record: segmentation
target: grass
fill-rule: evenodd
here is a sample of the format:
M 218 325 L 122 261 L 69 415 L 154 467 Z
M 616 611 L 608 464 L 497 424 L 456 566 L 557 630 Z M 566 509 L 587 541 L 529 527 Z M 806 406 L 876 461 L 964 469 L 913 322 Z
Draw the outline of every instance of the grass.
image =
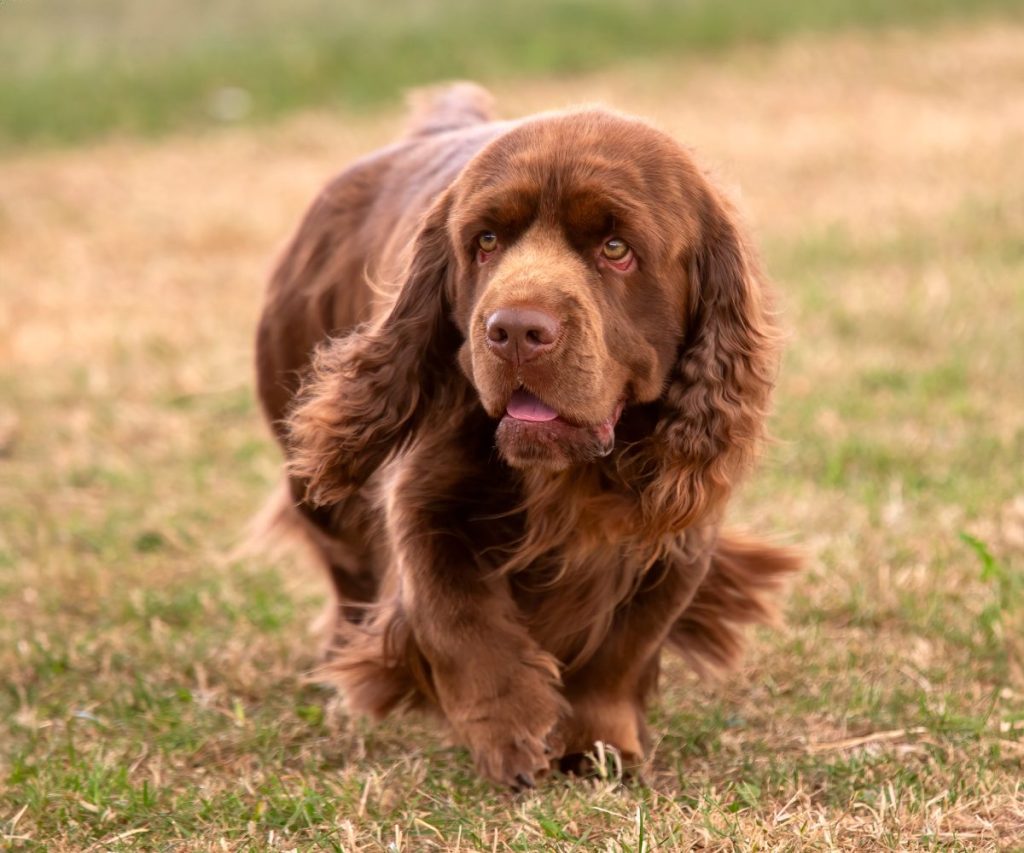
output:
M 196 127 L 241 120 L 265 120 L 306 105 L 361 107 L 393 102 L 403 88 L 442 78 L 469 77 L 496 82 L 510 75 L 572 74 L 602 68 L 619 59 L 656 54 L 675 56 L 720 49 L 744 41 L 769 41 L 798 32 L 820 32 L 853 27 L 873 29 L 894 24 L 1021 15 L 1021 0 L 800 0 L 791 3 L 778 0 L 633 0 L 628 4 L 604 0 L 526 0 L 515 4 L 484 4 L 460 0 L 397 0 L 389 3 L 313 0 L 282 4 L 268 2 L 201 4 L 153 0 L 144 4 L 115 0 L 73 9 L 58 0 L 1 0 L 0 5 L 0 47 L 5 79 L 0 91 L 0 147 L 71 143 L 111 133 L 156 134 L 173 128 Z
M 732 510 L 733 523 L 785 535 L 809 551 L 808 568 L 787 599 L 785 630 L 757 634 L 743 671 L 707 685 L 672 663 L 651 721 L 660 735 L 642 787 L 554 780 L 530 795 L 508 796 L 475 779 L 465 752 L 449 746 L 426 720 L 394 720 L 379 726 L 348 718 L 333 695 L 303 678 L 317 660 L 310 625 L 324 602 L 324 585 L 301 567 L 267 557 L 232 563 L 224 557 L 277 475 L 279 460 L 251 400 L 251 339 L 263 279 L 273 254 L 323 180 L 343 163 L 389 139 L 401 121 L 394 113 L 299 116 L 270 128 L 15 155 L 0 163 L 0 719 L 0 845 L 17 850 L 832 850 L 1024 850 L 1024 647 L 1024 423 L 1024 243 L 1024 126 L 1018 94 L 1024 74 L 1024 29 L 1013 25 L 954 26 L 922 33 L 849 34 L 729 51 L 714 58 L 654 59 L 566 80 L 503 84 L 495 92 L 510 115 L 592 97 L 646 114 L 698 149 L 730 185 L 738 185 L 783 298 L 791 338 L 772 427 L 779 440 Z

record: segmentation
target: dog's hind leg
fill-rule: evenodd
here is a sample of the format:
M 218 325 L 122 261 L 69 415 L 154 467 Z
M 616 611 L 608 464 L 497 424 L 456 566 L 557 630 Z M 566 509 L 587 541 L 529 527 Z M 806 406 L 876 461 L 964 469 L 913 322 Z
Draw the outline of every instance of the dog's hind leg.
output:
M 360 492 L 338 505 L 330 508 L 314 509 L 295 499 L 288 483 L 283 482 L 251 524 L 247 542 L 239 553 L 271 555 L 287 549 L 298 551 L 311 562 L 319 564 L 331 583 L 333 595 L 327 611 L 320 624 L 325 633 L 328 653 L 342 639 L 344 626 L 363 623 L 369 607 L 377 601 L 383 568 L 388 560 L 386 537 L 377 527 L 381 524 L 379 513 Z

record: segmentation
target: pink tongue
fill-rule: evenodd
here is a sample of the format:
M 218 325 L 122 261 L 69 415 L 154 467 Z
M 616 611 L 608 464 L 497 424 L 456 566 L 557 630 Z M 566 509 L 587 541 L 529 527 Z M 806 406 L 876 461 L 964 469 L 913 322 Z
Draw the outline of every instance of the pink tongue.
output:
M 524 390 L 516 390 L 507 404 L 507 414 L 516 419 L 531 422 L 544 422 L 553 420 L 558 417 L 558 413 L 530 393 Z

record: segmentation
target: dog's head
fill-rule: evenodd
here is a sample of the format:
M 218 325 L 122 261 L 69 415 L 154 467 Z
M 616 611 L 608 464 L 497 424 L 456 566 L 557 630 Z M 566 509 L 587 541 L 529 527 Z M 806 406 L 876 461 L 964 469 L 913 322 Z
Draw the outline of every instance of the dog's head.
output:
M 336 341 L 320 353 L 311 383 L 292 417 L 293 471 L 307 480 L 312 498 L 330 502 L 364 480 L 392 453 L 455 399 L 465 399 L 467 380 L 484 411 L 497 421 L 496 442 L 502 456 L 512 467 L 560 470 L 612 455 L 615 469 L 631 483 L 667 529 L 687 523 L 720 499 L 756 444 L 773 379 L 776 353 L 763 283 L 733 211 L 679 144 L 643 122 L 602 110 L 546 115 L 516 126 L 483 149 L 432 207 L 422 223 L 407 276 L 390 315 L 373 329 Z M 644 433 L 617 451 L 614 432 L 623 413 L 643 409 Z

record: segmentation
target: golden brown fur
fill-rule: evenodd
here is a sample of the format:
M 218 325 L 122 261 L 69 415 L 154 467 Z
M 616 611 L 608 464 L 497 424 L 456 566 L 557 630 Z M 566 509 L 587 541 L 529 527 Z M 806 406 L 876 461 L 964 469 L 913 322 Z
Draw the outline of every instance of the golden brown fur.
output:
M 348 168 L 318 197 L 273 275 L 258 335 L 259 390 L 264 409 L 287 453 L 290 489 L 297 513 L 329 568 L 339 599 L 325 674 L 343 690 L 353 709 L 379 715 L 399 706 L 425 705 L 441 711 L 486 776 L 513 787 L 529 785 L 560 757 L 585 752 L 601 739 L 635 762 L 645 753 L 645 705 L 656 684 L 661 648 L 672 643 L 697 666 L 728 666 L 738 659 L 742 624 L 772 621 L 771 595 L 796 561 L 785 551 L 720 535 L 719 524 L 730 492 L 754 458 L 774 381 L 778 347 L 767 284 L 734 210 L 679 144 L 640 120 L 597 109 L 548 114 L 516 122 L 493 122 L 487 93 L 463 83 L 422 101 L 405 138 Z M 511 311 L 552 324 L 524 330 L 505 322 Z M 604 254 L 609 239 L 626 241 L 625 261 Z M 520 397 L 539 407 L 536 420 L 516 405 Z

